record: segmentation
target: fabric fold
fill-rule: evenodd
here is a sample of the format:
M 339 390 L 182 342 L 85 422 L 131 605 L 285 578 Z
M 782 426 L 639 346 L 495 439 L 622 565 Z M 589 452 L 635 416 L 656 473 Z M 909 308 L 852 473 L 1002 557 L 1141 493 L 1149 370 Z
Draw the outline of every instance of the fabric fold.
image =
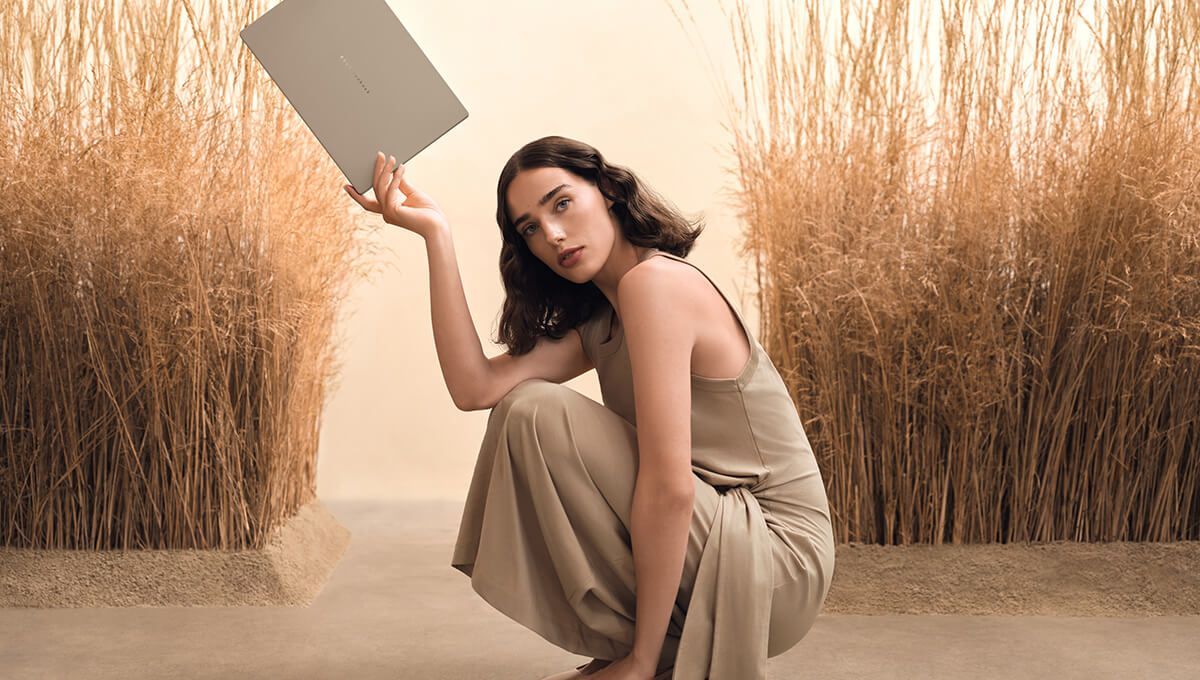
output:
M 632 559 L 620 559 L 625 547 L 622 522 L 595 487 L 576 442 L 589 441 L 600 451 L 615 452 L 632 447 L 632 433 L 620 418 L 600 405 L 561 386 L 541 381 L 528 381 L 517 388 L 492 410 L 478 457 L 450 565 L 471 577 L 473 589 L 501 612 L 526 625 L 557 646 L 579 654 L 617 658 L 632 649 L 635 603 Z M 627 475 L 633 477 L 631 455 Z
M 765 678 L 772 589 L 769 570 L 763 569 L 772 559 L 769 531 L 757 499 L 746 487 L 732 487 L 720 497 L 717 514 L 701 557 L 677 653 L 673 680 L 740 679 Z

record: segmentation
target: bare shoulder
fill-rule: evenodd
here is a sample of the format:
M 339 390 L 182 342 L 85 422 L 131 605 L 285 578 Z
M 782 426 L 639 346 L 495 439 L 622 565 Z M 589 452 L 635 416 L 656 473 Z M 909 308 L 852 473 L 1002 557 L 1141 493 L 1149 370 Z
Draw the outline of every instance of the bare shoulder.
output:
M 653 317 L 657 324 L 677 325 L 681 331 L 685 326 L 694 334 L 704 315 L 703 311 L 710 302 L 705 300 L 708 286 L 703 274 L 691 265 L 665 257 L 650 257 L 631 268 L 619 281 L 617 294 L 624 324 Z
M 622 276 L 618 284 L 618 298 L 623 311 L 629 301 L 636 305 L 640 303 L 683 305 L 691 308 L 702 302 L 707 282 L 703 274 L 691 265 L 666 257 L 648 257 L 637 264 Z

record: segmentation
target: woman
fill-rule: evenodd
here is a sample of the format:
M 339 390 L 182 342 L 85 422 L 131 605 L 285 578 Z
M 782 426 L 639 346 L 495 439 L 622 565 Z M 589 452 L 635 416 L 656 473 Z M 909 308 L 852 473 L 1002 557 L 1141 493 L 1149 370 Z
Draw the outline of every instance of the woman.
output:
M 751 680 L 765 678 L 766 659 L 793 647 L 811 627 L 828 591 L 834 567 L 834 544 L 824 485 L 796 410 L 779 374 L 736 311 L 708 276 L 685 259 L 699 233 L 625 168 L 609 164 L 595 148 L 554 135 L 527 144 L 511 157 L 499 176 L 497 220 L 503 237 L 500 266 L 506 294 L 499 335 L 510 351 L 490 358 L 484 356 L 464 298 L 447 219 L 435 202 L 408 181 L 390 158 L 377 157 L 374 201 L 345 188 L 362 207 L 424 237 L 428 250 L 434 337 L 445 381 L 455 404 L 462 410 L 491 409 L 451 562 L 487 602 L 558 646 L 595 659 L 550 679 L 635 680 Z M 560 384 L 595 367 L 604 405 Z

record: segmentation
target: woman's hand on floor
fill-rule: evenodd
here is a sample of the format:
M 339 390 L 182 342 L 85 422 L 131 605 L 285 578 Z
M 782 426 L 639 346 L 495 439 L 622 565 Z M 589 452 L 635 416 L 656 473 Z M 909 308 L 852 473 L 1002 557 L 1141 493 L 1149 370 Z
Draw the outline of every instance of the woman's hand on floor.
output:
M 646 667 L 642 665 L 632 656 L 627 656 L 616 661 L 593 674 L 586 676 L 590 680 L 653 680 L 656 670 L 654 666 Z

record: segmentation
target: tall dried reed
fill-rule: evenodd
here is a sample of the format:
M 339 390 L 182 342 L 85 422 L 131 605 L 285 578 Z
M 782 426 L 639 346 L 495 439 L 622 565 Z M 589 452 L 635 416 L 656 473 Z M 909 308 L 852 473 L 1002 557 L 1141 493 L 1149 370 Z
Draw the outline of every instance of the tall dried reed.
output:
M 769 2 L 763 29 L 740 0 L 730 22 L 743 82 L 731 101 L 743 254 L 756 264 L 764 344 L 792 390 L 826 479 L 838 539 L 890 544 L 1034 541 L 1193 540 L 1200 538 L 1200 199 L 1199 91 L 1200 8 L 1193 2 L 1026 0 L 991 2 L 811 1 L 789 3 L 786 14 Z
M 238 31 L 267 9 L 264 0 L 215 0 L 200 6 L 184 0 L 106 1 L 5 0 L 0 6 L 0 272 L 0 543 L 8 547 L 98 549 L 262 548 L 272 529 L 314 497 L 318 434 L 326 390 L 338 371 L 335 330 L 340 300 L 360 272 L 368 250 L 344 201 L 335 199 L 340 174 L 238 37 Z

